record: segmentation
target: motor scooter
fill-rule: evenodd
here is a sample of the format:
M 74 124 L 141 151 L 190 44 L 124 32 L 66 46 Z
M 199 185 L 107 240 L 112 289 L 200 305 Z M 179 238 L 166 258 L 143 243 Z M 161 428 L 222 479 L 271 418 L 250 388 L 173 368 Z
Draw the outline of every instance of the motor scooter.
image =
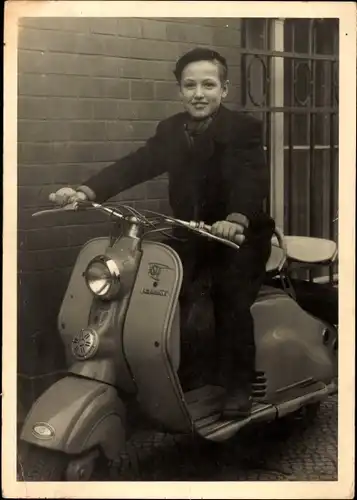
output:
M 115 206 L 85 202 L 38 212 L 36 216 L 71 210 L 100 210 L 117 222 L 118 234 L 96 238 L 87 242 L 78 254 L 58 316 L 58 328 L 64 345 L 68 368 L 66 375 L 50 387 L 35 401 L 24 422 L 19 439 L 19 449 L 25 446 L 27 451 L 21 459 L 19 477 L 26 481 L 92 481 L 99 464 L 105 464 L 111 470 L 117 470 L 126 446 L 130 402 L 134 400 L 142 414 L 153 429 L 178 434 L 190 433 L 202 440 L 218 443 L 227 441 L 249 426 L 271 422 L 297 412 L 303 408 L 315 408 L 330 395 L 337 392 L 338 352 L 337 327 L 305 311 L 295 299 L 288 282 L 286 270 L 290 259 L 327 263 L 337 258 L 337 246 L 333 241 L 284 236 L 278 228 L 272 239 L 272 250 L 267 266 L 267 275 L 279 280 L 282 286 L 264 286 L 252 308 L 255 329 L 256 361 L 252 412 L 248 418 L 222 420 L 221 410 L 225 389 L 218 384 L 204 383 L 192 389 L 184 388 L 179 377 L 180 370 L 185 361 L 181 355 L 180 303 L 179 297 L 183 274 L 182 264 L 177 252 L 170 245 L 154 239 L 150 235 L 181 228 L 239 251 L 239 244 L 213 235 L 210 227 L 202 222 L 185 221 L 147 210 L 139 211 L 122 203 Z

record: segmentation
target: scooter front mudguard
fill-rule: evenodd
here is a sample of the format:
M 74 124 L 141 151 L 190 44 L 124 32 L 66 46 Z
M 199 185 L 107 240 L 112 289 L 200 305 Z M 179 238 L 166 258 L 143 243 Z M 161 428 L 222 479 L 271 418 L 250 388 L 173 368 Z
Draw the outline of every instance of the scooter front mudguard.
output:
M 68 376 L 57 382 L 41 395 L 32 407 L 24 423 L 21 434 L 20 439 L 31 444 L 74 455 L 79 454 L 96 447 L 100 447 L 108 459 L 115 459 L 124 448 L 125 440 L 125 408 L 123 402 L 119 399 L 115 388 L 97 381 Z

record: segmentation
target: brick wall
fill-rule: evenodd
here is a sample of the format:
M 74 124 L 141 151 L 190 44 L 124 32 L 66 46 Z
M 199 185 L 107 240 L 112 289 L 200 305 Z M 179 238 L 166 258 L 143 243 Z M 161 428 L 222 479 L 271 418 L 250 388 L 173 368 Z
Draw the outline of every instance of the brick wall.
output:
M 48 194 L 61 186 L 77 184 L 112 161 L 118 159 L 139 146 L 153 133 L 159 120 L 181 110 L 178 94 L 172 71 L 175 60 L 187 50 L 197 45 L 214 47 L 227 57 L 230 68 L 231 89 L 227 104 L 231 107 L 238 105 L 240 20 L 224 19 L 170 19 L 22 18 L 19 31 L 18 74 L 18 123 L 19 247 L 18 252 L 19 274 L 19 348 L 18 371 L 28 403 L 33 397 L 32 385 L 27 383 L 64 367 L 61 345 L 56 328 L 56 317 L 70 272 L 80 246 L 90 238 L 106 233 L 108 227 L 102 215 L 85 214 L 63 215 L 32 219 L 31 213 L 47 204 Z M 168 211 L 165 175 L 121 194 L 119 198 L 138 207 L 143 206 L 163 211 Z

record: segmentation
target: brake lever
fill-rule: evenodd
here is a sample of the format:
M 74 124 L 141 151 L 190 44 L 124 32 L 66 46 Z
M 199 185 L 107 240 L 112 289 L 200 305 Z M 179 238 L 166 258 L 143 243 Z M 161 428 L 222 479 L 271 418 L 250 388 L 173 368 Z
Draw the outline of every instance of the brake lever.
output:
M 77 211 L 78 209 L 78 204 L 79 203 L 75 202 L 73 203 L 64 207 L 55 208 L 42 210 L 34 213 L 33 212 L 32 217 L 35 217 L 51 213 L 56 213 L 72 211 Z

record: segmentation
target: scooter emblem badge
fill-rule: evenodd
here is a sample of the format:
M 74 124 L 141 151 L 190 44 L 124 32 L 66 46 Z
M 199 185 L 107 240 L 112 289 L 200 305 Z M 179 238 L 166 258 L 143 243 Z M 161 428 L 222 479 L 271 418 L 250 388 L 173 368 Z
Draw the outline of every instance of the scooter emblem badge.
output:
M 51 439 L 55 434 L 53 427 L 48 424 L 44 422 L 40 422 L 40 423 L 35 424 L 32 431 L 35 437 L 41 439 Z
M 80 360 L 84 360 L 88 359 L 92 357 L 96 354 L 98 347 L 98 337 L 97 332 L 93 329 L 84 329 L 77 335 L 73 338 L 72 343 L 72 352 L 75 357 Z
M 156 282 L 159 282 L 162 270 L 164 270 L 171 269 L 167 266 L 159 263 L 149 263 L 148 269 L 148 273 L 151 278 Z

